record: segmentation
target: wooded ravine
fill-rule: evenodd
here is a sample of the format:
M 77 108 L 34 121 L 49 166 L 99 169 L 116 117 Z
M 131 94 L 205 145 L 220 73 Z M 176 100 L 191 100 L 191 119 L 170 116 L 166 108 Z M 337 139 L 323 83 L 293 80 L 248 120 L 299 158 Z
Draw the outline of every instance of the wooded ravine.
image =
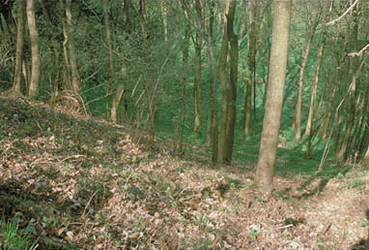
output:
M 361 0 L 345 1 L 243 1 L 183 0 L 173 1 L 123 0 L 119 1 L 35 0 L 0 0 L 0 249 L 318 249 L 369 249 L 369 67 L 368 63 L 369 39 L 369 2 Z

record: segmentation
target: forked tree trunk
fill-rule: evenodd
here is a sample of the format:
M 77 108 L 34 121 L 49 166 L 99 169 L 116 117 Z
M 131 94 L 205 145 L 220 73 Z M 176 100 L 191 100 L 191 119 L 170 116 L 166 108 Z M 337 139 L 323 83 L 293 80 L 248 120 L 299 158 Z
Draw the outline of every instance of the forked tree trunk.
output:
M 23 51 L 24 35 L 24 20 L 25 2 L 22 0 L 18 0 L 17 3 L 17 9 L 18 7 L 17 13 L 18 17 L 17 18 L 17 32 L 16 53 L 16 59 L 14 77 L 13 89 L 15 93 L 19 95 L 23 93 L 21 92 L 22 72 Z
M 286 73 L 288 42 L 291 7 L 291 1 L 275 1 L 274 4 L 273 30 L 271 51 L 269 67 L 268 85 L 265 109 L 265 114 L 263 124 L 258 162 L 257 164 L 256 177 L 256 181 L 260 190 L 265 193 L 271 193 L 273 186 L 274 167 L 275 163 L 279 132 L 282 108 Z
M 36 25 L 36 20 L 35 16 L 34 5 L 35 0 L 27 0 L 27 18 L 30 35 L 31 45 L 32 63 L 31 80 L 29 86 L 28 93 L 29 97 L 35 99 L 37 98 L 39 93 L 40 77 L 40 68 L 41 62 L 40 64 L 39 44 L 39 40 L 38 33 Z
M 234 34 L 233 27 L 235 12 L 237 2 L 235 1 L 227 0 L 224 18 L 224 23 L 223 38 L 219 63 L 219 77 L 223 90 L 221 123 L 219 143 L 218 144 L 218 157 L 217 162 L 220 164 L 230 164 L 232 157 L 234 135 L 235 119 L 236 115 L 235 108 L 236 91 L 238 58 L 238 43 L 236 35 Z M 230 57 L 229 74 L 229 79 L 226 68 L 228 52 Z M 228 43 L 230 43 L 230 50 L 229 52 Z

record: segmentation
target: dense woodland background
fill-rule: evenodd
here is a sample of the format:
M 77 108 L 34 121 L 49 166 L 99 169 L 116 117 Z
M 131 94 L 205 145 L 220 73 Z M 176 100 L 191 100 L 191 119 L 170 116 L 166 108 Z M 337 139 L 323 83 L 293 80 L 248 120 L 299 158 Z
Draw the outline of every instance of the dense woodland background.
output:
M 244 1 L 227 3 L 220 1 L 70 1 L 23 1 L 1 0 L 1 43 L 0 80 L 2 90 L 22 95 L 55 105 L 62 105 L 81 114 L 107 119 L 119 123 L 128 123 L 148 131 L 152 135 L 157 134 L 172 137 L 175 142 L 173 149 L 179 152 L 186 150 L 185 143 L 206 145 L 211 151 L 214 164 L 231 164 L 232 156 L 250 163 L 256 161 L 265 105 L 273 21 L 273 1 Z M 321 170 L 326 159 L 334 157 L 339 164 L 353 164 L 369 158 L 368 100 L 369 96 L 367 52 L 368 44 L 368 3 L 357 1 L 295 1 L 292 6 L 288 48 L 288 58 L 279 141 L 278 146 L 282 148 L 293 149 L 293 154 L 305 155 L 307 160 L 314 159 Z
M 120 206 L 147 223 L 138 229 L 134 219 L 127 227 L 135 225 L 140 234 L 125 237 L 126 250 L 145 244 L 150 247 L 160 243 L 163 249 L 183 248 L 181 239 L 171 241 L 173 225 L 164 219 L 161 224 L 155 224 L 151 218 L 172 218 L 174 208 L 181 220 L 196 224 L 188 224 L 189 240 L 199 241 L 199 249 L 226 249 L 229 244 L 238 248 L 262 245 L 269 249 L 281 249 L 282 241 L 268 242 L 273 230 L 265 230 L 265 225 L 293 231 L 288 233 L 291 241 L 296 233 L 301 239 L 301 245 L 316 244 L 310 249 L 318 249 L 320 238 L 326 247 L 345 247 L 363 237 L 363 229 L 348 236 L 346 245 L 333 241 L 335 229 L 328 221 L 316 235 L 308 234 L 304 224 L 319 222 L 320 203 L 338 192 L 333 184 L 321 200 L 307 201 L 316 204 L 316 214 L 307 214 L 305 218 L 280 200 L 309 198 L 311 193 L 319 194 L 331 179 L 338 180 L 351 169 L 358 171 L 369 164 L 369 66 L 368 62 L 369 40 L 369 1 L 216 1 L 194 0 L 164 1 L 134 0 L 111 1 L 33 0 L 0 0 L 0 90 L 3 97 L 17 97 L 19 102 L 1 100 L 0 118 L 3 131 L 0 135 L 2 153 L 0 177 L 6 179 L 8 166 L 24 167 L 24 175 L 30 171 L 24 164 L 37 165 L 31 156 L 14 159 L 28 150 L 15 148 L 28 144 L 49 150 L 59 143 L 69 155 L 53 159 L 62 164 L 60 182 L 75 187 L 83 179 L 80 188 L 81 204 L 76 204 L 76 199 L 64 200 L 61 207 L 78 207 L 84 225 L 71 227 L 59 222 L 50 227 L 68 241 L 81 245 L 91 241 L 82 231 L 95 235 L 95 229 L 87 230 L 89 205 L 94 206 L 94 222 L 112 224 L 113 217 L 96 218 L 99 210 L 105 215 L 118 213 L 115 209 Z M 31 109 L 36 101 L 74 115 L 112 122 L 105 129 L 95 124 L 85 123 Z M 256 173 L 256 184 L 262 192 L 271 193 L 274 171 L 277 179 L 271 203 L 267 203 L 260 193 L 254 193 L 254 177 L 243 176 L 245 184 L 233 176 L 219 177 L 219 173 L 211 171 L 223 169 Z M 285 222 L 282 226 L 266 217 L 248 224 L 237 224 L 243 207 L 248 217 L 254 202 L 261 202 L 254 211 L 272 210 L 273 217 Z M 154 151 L 160 148 L 168 150 L 152 159 L 125 138 L 116 129 L 119 124 L 134 134 L 135 142 L 147 146 Z M 214 216 L 201 203 L 210 197 L 214 206 L 221 210 L 223 198 L 231 204 L 229 221 L 220 215 Z M 173 163 L 166 153 L 211 165 L 211 169 L 184 170 L 187 163 Z M 233 233 L 227 229 L 250 227 L 244 242 L 242 236 L 224 240 Z M 135 209 L 122 202 L 130 199 L 144 203 L 152 199 L 145 210 Z M 105 179 L 96 173 L 88 182 L 90 167 L 115 178 Z M 361 179 L 343 184 L 347 188 L 365 185 L 368 180 Z M 290 176 L 309 176 L 298 180 L 302 187 L 282 179 Z M 39 239 L 41 246 L 51 244 L 57 249 L 64 249 L 53 240 Z M 211 215 L 197 218 L 198 214 L 182 209 L 182 205 Z M 207 227 L 211 220 L 222 229 L 216 233 Z M 115 168 L 120 164 L 130 167 L 116 175 Z M 118 194 L 105 188 L 106 184 L 123 191 Z M 163 237 L 156 236 L 160 225 L 165 225 Z M 356 198 L 352 206 L 360 199 L 351 193 L 341 197 Z M 58 164 L 48 158 L 49 167 L 54 169 Z M 95 240 L 95 249 L 108 249 L 104 242 L 99 248 Z M 365 201 L 355 207 L 366 211 Z M 301 192 L 315 183 L 314 191 Z M 77 165 L 83 168 L 83 178 L 79 176 Z M 111 245 L 116 237 L 107 232 Z M 11 204 L 17 203 L 4 198 L 0 188 L 0 197 Z M 95 160 L 82 157 L 100 154 Z M 178 186 L 183 184 L 190 187 L 188 192 Z M 18 125 L 26 120 L 31 122 L 26 126 Z M 162 165 L 165 172 L 154 172 Z M 4 210 L 0 210 L 13 215 L 15 210 Z M 208 177 L 193 178 L 194 173 Z M 120 236 L 120 227 L 112 226 Z M 195 234 L 204 230 L 210 235 Z M 3 190 L 12 190 L 13 184 L 9 185 Z M 280 213 L 282 207 L 291 214 Z M 273 210 L 274 203 L 280 204 L 277 210 Z M 187 204 L 188 199 L 200 205 Z M 181 175 L 182 181 L 177 183 L 177 175 Z M 0 248 L 3 234 L 0 229 Z M 126 183 L 121 187 L 120 178 Z

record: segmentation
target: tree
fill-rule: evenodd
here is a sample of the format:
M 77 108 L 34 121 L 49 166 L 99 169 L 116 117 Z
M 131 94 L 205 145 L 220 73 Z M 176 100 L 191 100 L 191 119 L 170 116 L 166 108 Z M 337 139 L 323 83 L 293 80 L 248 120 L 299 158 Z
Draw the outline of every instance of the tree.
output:
M 272 190 L 274 171 L 280 124 L 286 75 L 287 54 L 291 8 L 291 1 L 275 1 L 274 4 L 273 29 L 271 53 L 270 57 L 269 68 L 268 85 L 265 108 L 265 113 L 261 138 L 259 155 L 256 173 L 256 180 L 260 190 L 266 193 L 270 193 Z
M 212 163 L 215 164 L 217 163 L 218 146 L 218 111 L 217 88 L 218 90 L 217 81 L 217 76 L 215 48 L 214 25 L 215 18 L 214 11 L 215 6 L 214 1 L 210 1 L 209 12 L 210 10 L 210 15 L 208 27 L 208 47 L 210 70 L 210 95 L 209 110 L 208 137 L 212 139 L 207 141 L 212 144 Z
M 356 114 L 355 115 L 356 110 L 357 96 L 358 85 L 357 80 L 358 71 L 360 71 L 359 66 L 359 57 L 354 57 L 349 59 L 349 64 L 352 68 L 352 74 L 351 72 L 352 78 L 351 83 L 349 87 L 349 116 L 346 125 L 345 131 L 339 152 L 336 154 L 336 158 L 340 161 L 343 160 L 349 144 L 351 137 L 351 133 L 354 126 Z M 350 51 L 358 51 L 358 35 L 359 21 L 358 16 L 360 12 L 358 5 L 352 10 L 353 26 L 349 31 L 350 37 Z
M 312 40 L 315 34 L 315 31 L 320 19 L 320 12 L 313 17 L 311 13 L 311 9 L 312 3 L 308 2 L 308 14 L 306 31 L 305 36 L 305 41 L 303 45 L 301 60 L 300 72 L 298 82 L 298 93 L 296 101 L 295 113 L 295 117 L 293 125 L 294 129 L 295 127 L 296 132 L 295 136 L 297 140 L 301 140 L 301 119 L 302 99 L 303 89 L 304 75 L 308 57 L 310 50 Z M 320 6 L 320 2 L 318 2 L 318 9 Z
M 255 86 L 256 61 L 255 63 L 257 49 L 256 46 L 256 28 L 257 8 L 257 3 L 253 0 L 248 2 L 248 7 L 249 11 L 248 16 L 247 40 L 248 41 L 247 46 L 248 50 L 247 61 L 247 81 L 245 98 L 244 115 L 244 136 L 250 136 L 251 109 L 252 97 L 252 90 Z
M 204 3 L 200 0 L 195 0 L 196 19 L 194 44 L 195 46 L 195 56 L 194 61 L 195 72 L 194 87 L 195 111 L 194 132 L 201 138 L 201 57 L 203 38 L 203 12 L 204 6 L 203 8 Z
M 317 62 L 315 70 L 314 79 L 311 97 L 308 118 L 306 127 L 305 131 L 305 135 L 309 136 L 311 138 L 312 129 L 314 116 L 315 114 L 315 105 L 317 97 L 317 93 L 319 81 L 320 72 L 323 55 L 327 38 L 327 28 L 328 27 L 324 26 L 323 31 L 321 35 L 321 40 L 318 48 L 317 55 Z M 325 21 L 328 21 L 330 17 L 331 9 L 331 2 L 327 0 L 325 11 Z
M 222 107 L 221 122 L 220 135 L 218 147 L 218 164 L 230 164 L 231 162 L 233 149 L 234 133 L 236 114 L 236 107 L 235 103 L 236 97 L 236 88 L 238 72 L 238 42 L 236 34 L 234 32 L 234 19 L 237 1 L 227 0 L 224 18 L 223 39 L 221 47 L 221 53 L 219 61 L 219 78 L 223 89 L 222 96 Z M 227 58 L 229 54 L 229 72 L 227 72 Z M 228 49 L 230 44 L 230 50 Z
M 40 71 L 41 62 L 40 64 L 39 43 L 39 38 L 37 29 L 36 25 L 36 21 L 34 8 L 34 4 L 35 0 L 30 0 L 28 1 L 27 2 L 27 18 L 30 36 L 31 43 L 32 61 L 32 65 L 31 80 L 28 91 L 28 94 L 30 98 L 37 98 L 39 93 Z
M 79 92 L 80 86 L 79 79 L 79 75 L 77 67 L 77 63 L 75 50 L 74 41 L 74 29 L 72 21 L 71 2 L 71 0 L 66 0 L 65 8 L 66 20 L 66 41 L 68 46 L 70 66 L 71 82 L 72 91 Z
M 25 2 L 22 0 L 18 0 L 17 5 L 18 10 L 17 11 L 17 32 L 16 53 L 16 63 L 14 73 L 14 79 L 13 88 L 15 93 L 17 94 L 21 94 L 22 71 L 23 54 L 24 34 L 24 18 Z

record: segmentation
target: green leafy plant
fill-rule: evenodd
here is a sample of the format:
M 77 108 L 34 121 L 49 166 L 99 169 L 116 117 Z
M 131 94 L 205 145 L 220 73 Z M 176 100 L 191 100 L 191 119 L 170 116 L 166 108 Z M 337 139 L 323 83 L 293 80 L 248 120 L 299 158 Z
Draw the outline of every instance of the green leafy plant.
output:
M 0 243 L 3 239 L 3 249 L 24 250 L 31 250 L 36 249 L 37 245 L 37 239 L 36 241 L 32 243 L 32 240 L 30 235 L 29 232 L 25 233 L 19 229 L 18 224 L 16 219 L 13 219 L 6 222 L 5 220 L 1 220 L 0 225 Z

